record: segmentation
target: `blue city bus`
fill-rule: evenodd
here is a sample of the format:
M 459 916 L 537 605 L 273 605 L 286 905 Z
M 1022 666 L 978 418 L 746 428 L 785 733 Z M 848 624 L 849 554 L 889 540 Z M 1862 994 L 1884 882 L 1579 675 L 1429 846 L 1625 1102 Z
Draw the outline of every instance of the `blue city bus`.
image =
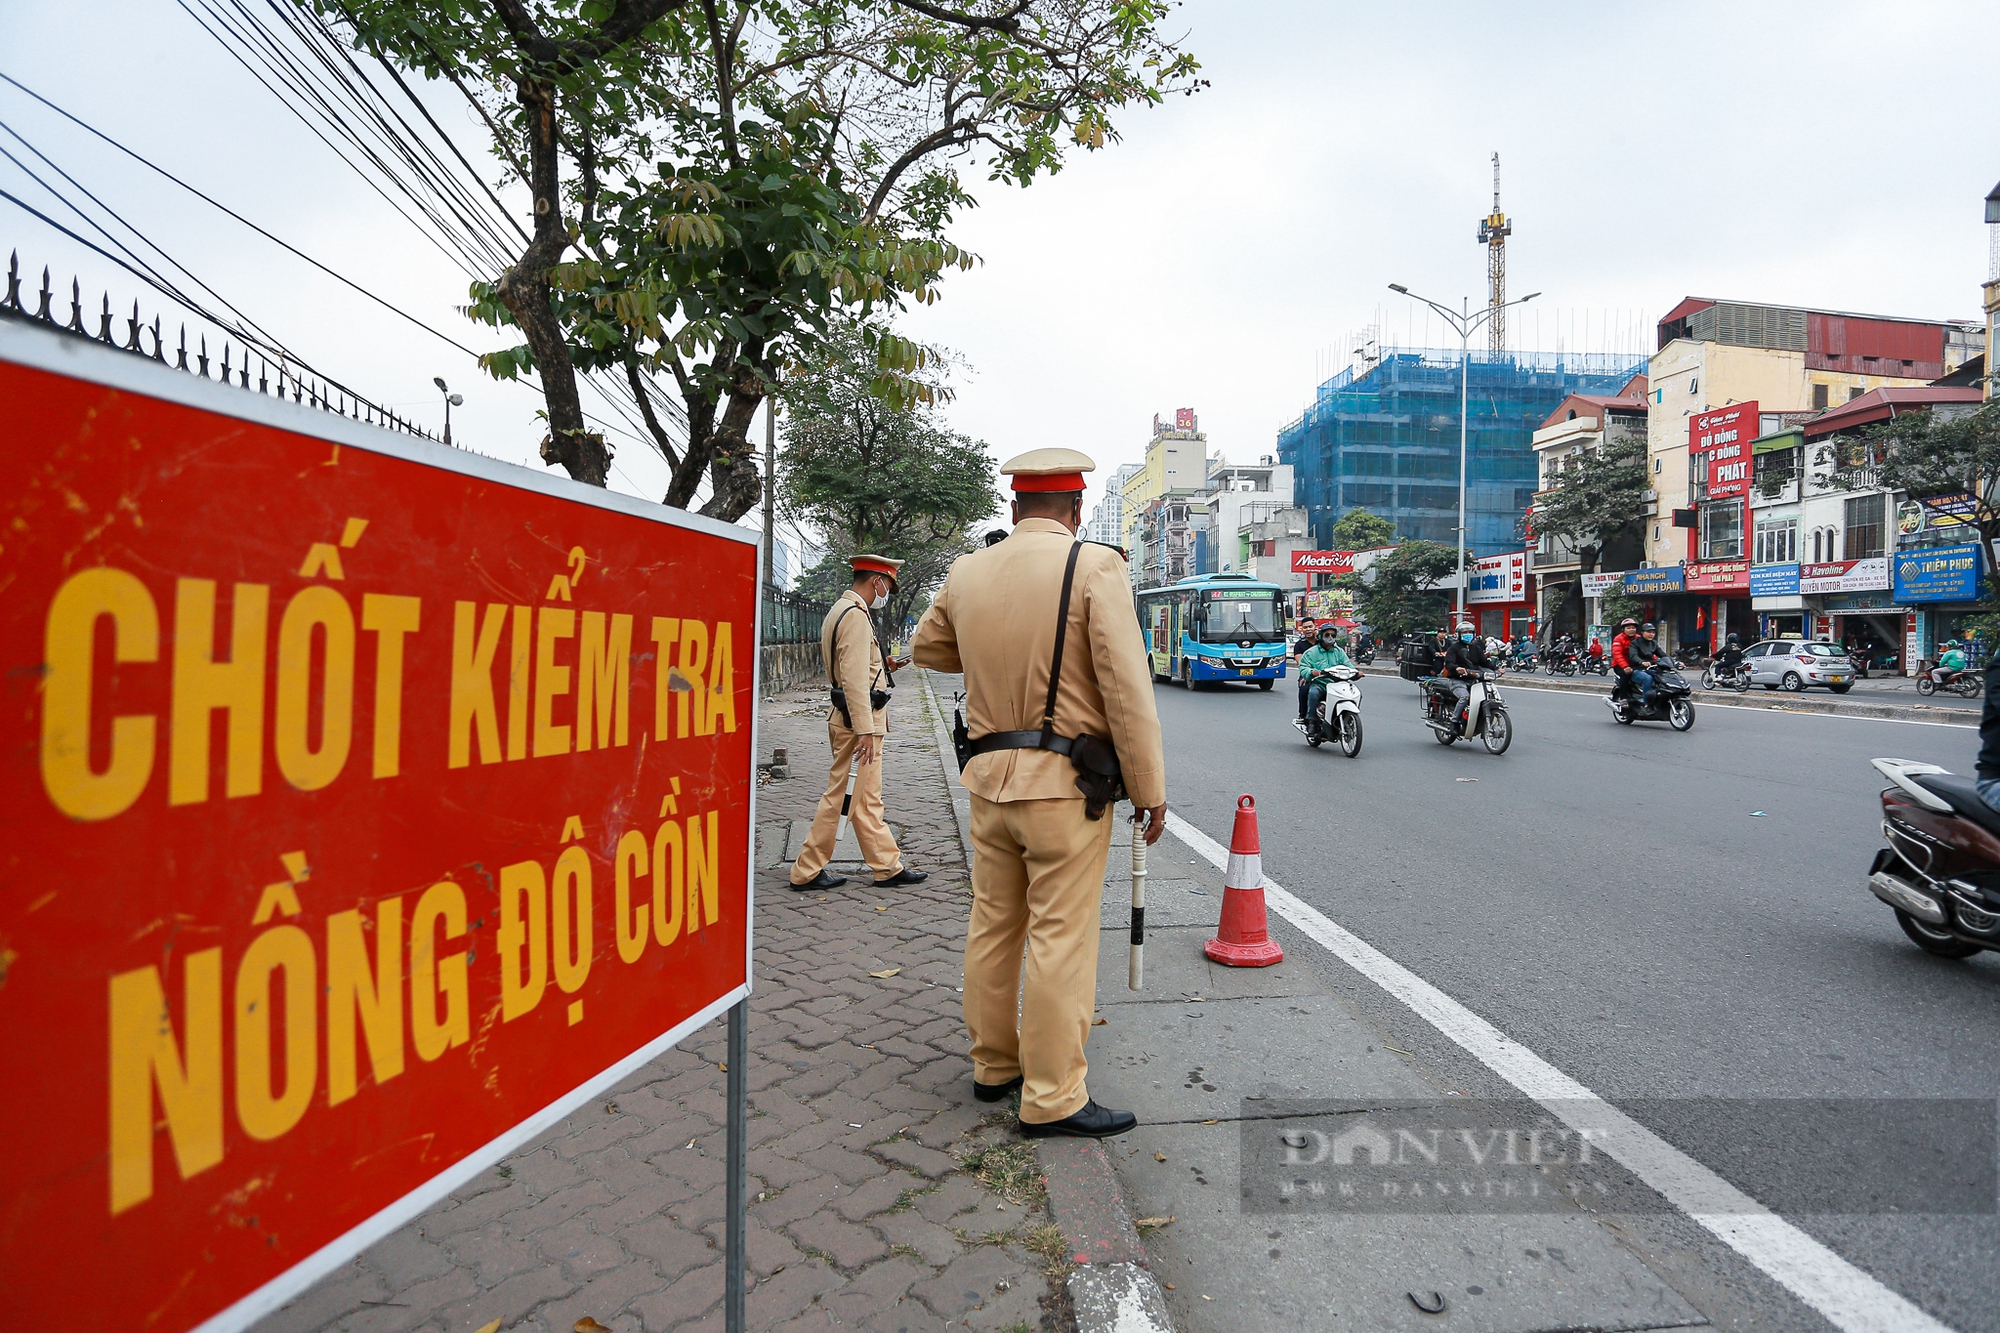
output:
M 1215 681 L 1254 681 L 1265 691 L 1285 676 L 1288 597 L 1280 586 L 1240 574 L 1221 573 L 1188 578 L 1170 586 L 1139 591 L 1134 598 L 1156 680 L 1177 680 L 1186 686 Z

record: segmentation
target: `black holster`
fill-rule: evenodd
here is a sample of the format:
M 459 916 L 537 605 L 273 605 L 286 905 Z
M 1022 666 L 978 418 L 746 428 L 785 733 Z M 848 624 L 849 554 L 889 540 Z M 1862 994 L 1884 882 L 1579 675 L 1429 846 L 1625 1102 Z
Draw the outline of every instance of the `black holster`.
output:
M 845 691 L 837 687 L 830 690 L 832 705 L 841 715 L 842 723 L 847 729 L 852 730 L 852 721 L 847 702 Z M 871 689 L 869 693 L 870 708 L 874 711 L 880 711 L 887 707 L 892 697 L 887 690 Z

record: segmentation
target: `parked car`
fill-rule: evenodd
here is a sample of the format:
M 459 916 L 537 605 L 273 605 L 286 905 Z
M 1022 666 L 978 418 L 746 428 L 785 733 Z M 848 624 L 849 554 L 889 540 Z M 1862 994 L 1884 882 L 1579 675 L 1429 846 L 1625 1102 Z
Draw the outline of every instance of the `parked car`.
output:
M 1782 688 L 1793 693 L 1809 687 L 1825 687 L 1836 694 L 1844 694 L 1852 688 L 1856 672 L 1842 645 L 1824 641 L 1787 640 L 1767 640 L 1753 644 L 1745 651 L 1743 664 L 1751 682 L 1770 690 Z

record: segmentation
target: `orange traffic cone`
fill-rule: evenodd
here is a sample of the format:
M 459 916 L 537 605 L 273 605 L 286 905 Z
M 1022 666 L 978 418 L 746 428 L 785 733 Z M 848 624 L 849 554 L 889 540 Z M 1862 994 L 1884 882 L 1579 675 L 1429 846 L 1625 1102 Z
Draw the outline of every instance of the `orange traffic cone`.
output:
M 1261 967 L 1281 962 L 1283 949 L 1269 937 L 1261 870 L 1261 861 L 1254 798 L 1245 794 L 1239 798 L 1225 878 L 1219 934 L 1204 945 L 1206 957 L 1229 966 Z

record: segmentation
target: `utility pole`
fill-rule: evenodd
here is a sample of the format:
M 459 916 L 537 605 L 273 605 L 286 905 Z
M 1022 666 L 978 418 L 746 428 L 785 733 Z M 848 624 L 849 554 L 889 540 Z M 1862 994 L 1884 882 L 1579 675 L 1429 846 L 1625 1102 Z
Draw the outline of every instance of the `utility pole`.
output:
M 1499 155 L 1497 151 L 1492 154 L 1493 174 L 1493 204 L 1491 213 L 1481 222 L 1478 235 L 1479 242 L 1488 247 L 1489 311 L 1489 351 L 1496 353 L 1505 352 L 1507 343 L 1505 314 L 1506 264 L 1505 254 L 1506 238 L 1511 235 L 1512 226 L 1500 208 L 1500 170 Z
M 767 583 L 773 581 L 775 528 L 775 422 L 776 400 L 773 395 L 765 398 L 766 432 L 763 503 L 764 537 L 763 545 L 764 577 Z

